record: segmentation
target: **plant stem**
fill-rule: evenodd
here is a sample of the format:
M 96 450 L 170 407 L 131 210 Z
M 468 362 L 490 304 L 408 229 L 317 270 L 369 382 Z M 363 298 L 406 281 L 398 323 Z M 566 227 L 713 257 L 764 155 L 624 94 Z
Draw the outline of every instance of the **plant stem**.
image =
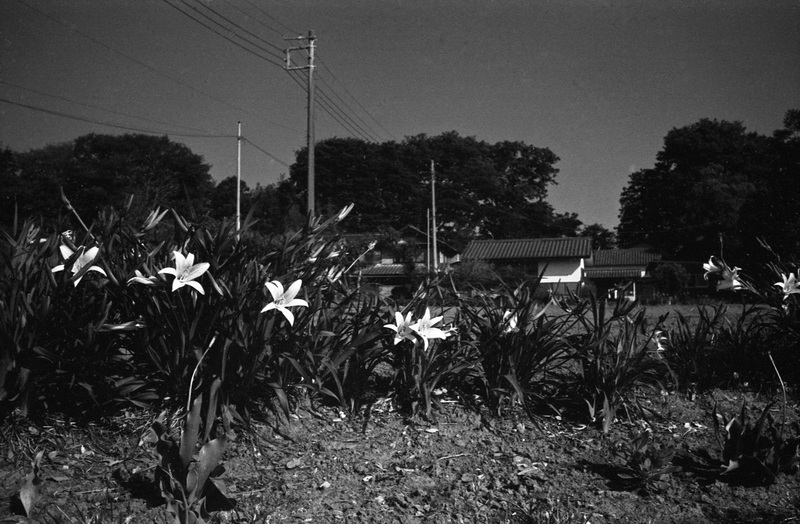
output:
M 87 232 L 92 239 L 94 239 L 94 237 L 78 213 L 77 210 L 73 207 L 63 191 L 63 187 L 60 187 L 61 197 L 63 202 L 67 208 L 76 218 L 85 231 Z
M 770 351 L 768 351 L 768 356 L 772 364 L 780 383 L 782 389 L 783 397 L 782 423 L 781 426 L 781 439 L 782 437 L 783 430 L 786 420 L 786 415 L 787 395 L 785 385 L 780 374 L 772 356 Z
M 190 385 L 188 394 L 187 407 L 187 413 L 191 412 L 191 408 L 193 385 L 194 381 L 198 370 L 203 360 L 213 345 L 216 339 L 216 335 L 214 335 L 208 347 L 202 355 L 197 364 L 192 374 L 190 381 Z

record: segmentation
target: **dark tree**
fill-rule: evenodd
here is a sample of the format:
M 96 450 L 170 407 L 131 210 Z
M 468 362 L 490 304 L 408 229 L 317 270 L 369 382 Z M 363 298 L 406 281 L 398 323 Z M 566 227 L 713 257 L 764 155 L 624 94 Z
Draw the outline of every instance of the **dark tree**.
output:
M 786 113 L 783 128 L 774 132 L 770 142 L 771 169 L 750 199 L 743 207 L 740 215 L 739 226 L 745 238 L 745 245 L 750 256 L 756 262 L 763 258 L 770 258 L 761 245 L 761 239 L 782 257 L 800 259 L 800 182 L 800 110 L 794 109 Z
M 592 241 L 592 250 L 603 249 L 610 249 L 616 247 L 616 236 L 613 231 L 610 231 L 600 224 L 595 223 L 590 225 L 584 226 L 579 232 L 579 236 L 591 237 Z
M 346 226 L 350 232 L 377 231 L 388 228 L 400 229 L 409 223 L 425 230 L 427 213 L 431 205 L 432 161 L 435 172 L 437 219 L 438 229 L 443 239 L 458 247 L 474 235 L 501 238 L 575 234 L 580 223 L 575 215 L 557 215 L 545 200 L 548 186 L 555 183 L 557 156 L 547 149 L 534 147 L 520 142 L 501 142 L 494 144 L 450 132 L 431 137 L 423 134 L 408 137 L 401 142 L 374 144 L 355 139 L 331 139 L 320 142 L 315 149 L 317 210 L 332 212 L 352 202 L 357 205 Z M 306 187 L 307 150 L 300 150 L 290 172 L 290 179 L 298 195 L 304 195 Z
M 258 186 L 253 190 L 251 198 L 251 207 L 248 211 L 255 221 L 254 229 L 266 234 L 280 234 L 290 231 L 296 231 L 303 227 L 306 219 L 301 210 L 302 206 L 299 198 L 295 193 L 292 184 L 284 179 L 275 184 L 266 186 Z
M 4 174 L 5 179 L 1 189 L 3 202 L 11 202 L 16 208 L 3 208 L 3 223 L 7 226 L 12 223 L 15 210 L 20 220 L 30 217 L 40 217 L 49 223 L 54 222 L 63 208 L 59 190 L 67 176 L 71 164 L 72 150 L 71 144 L 50 145 L 38 150 L 14 154 L 12 169 Z
M 0 148 L 0 225 L 8 226 L 12 225 L 19 206 L 25 204 L 19 200 L 28 201 L 22 193 L 22 185 L 20 179 L 15 175 L 17 168 L 17 161 L 15 153 L 6 147 Z
M 746 202 L 756 194 L 757 188 L 770 168 L 769 138 L 747 131 L 741 123 L 702 119 L 697 123 L 670 131 L 665 138 L 664 147 L 658 154 L 655 167 L 633 173 L 621 197 L 620 223 L 617 231 L 619 243 L 624 247 L 645 243 L 658 248 L 669 257 L 700 259 L 718 251 L 723 243 L 728 254 L 742 251 L 742 236 L 740 226 L 740 213 Z
M 231 218 L 235 218 L 236 214 L 237 192 L 237 178 L 234 176 L 223 179 L 210 191 L 209 198 L 209 212 L 212 217 L 218 219 Z M 253 191 L 247 186 L 246 182 L 241 181 L 240 186 L 240 212 L 243 218 L 250 208 L 253 195 Z
M 185 145 L 173 142 L 166 138 L 138 134 L 110 135 L 88 134 L 64 144 L 52 145 L 16 155 L 16 169 L 11 178 L 11 194 L 4 194 L 4 199 L 14 199 L 18 202 L 21 216 L 38 215 L 51 220 L 63 209 L 60 199 L 61 188 L 82 217 L 89 220 L 101 209 L 107 206 L 122 207 L 130 195 L 134 196 L 131 213 L 136 216 L 147 214 L 154 206 L 173 207 L 186 216 L 201 216 L 207 211 L 207 198 L 213 186 L 209 165 L 205 163 L 202 157 L 191 152 Z

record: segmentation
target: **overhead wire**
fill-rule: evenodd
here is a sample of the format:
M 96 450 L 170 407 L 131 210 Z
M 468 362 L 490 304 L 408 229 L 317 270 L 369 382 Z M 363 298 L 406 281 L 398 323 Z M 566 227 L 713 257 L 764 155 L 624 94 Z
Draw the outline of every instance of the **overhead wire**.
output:
M 162 0 L 167 4 L 194 21 L 241 49 L 275 66 L 282 67 L 281 61 L 283 57 L 240 35 L 212 17 L 190 4 L 185 0 L 180 0 L 181 3 L 191 10 L 211 23 L 227 31 L 239 39 L 239 41 L 234 40 L 228 36 L 211 27 L 171 2 L 170 0 Z M 279 61 L 277 63 L 264 56 L 244 46 L 239 42 L 243 42 L 258 49 Z M 224 20 L 228 20 L 217 13 L 217 12 L 201 3 L 197 4 L 209 10 L 217 16 Z
M 355 129 L 357 135 L 370 142 L 378 142 L 378 140 L 370 133 L 361 126 L 354 120 L 325 92 L 320 92 L 319 95 L 320 104 L 332 117 L 334 112 L 338 117 L 347 121 L 351 129 Z
M 284 68 L 282 63 L 275 61 L 284 58 L 267 48 L 282 50 L 214 9 L 197 2 L 207 13 L 191 5 L 185 0 L 181 0 L 182 8 L 168 0 L 162 0 L 168 5 L 183 15 L 239 48 L 274 66 Z M 338 91 L 320 75 L 319 80 L 322 88 L 317 90 L 319 107 L 349 133 L 364 140 L 377 142 L 376 133 L 337 92 Z M 254 115 L 263 120 L 263 116 L 237 106 L 203 91 L 118 50 L 103 42 L 80 31 L 76 27 L 33 6 L 24 0 L 16 0 L 40 15 L 67 28 L 71 31 L 99 46 L 182 86 L 197 92 L 229 107 Z M 290 28 L 253 3 L 246 0 L 246 3 L 265 16 L 292 32 Z M 98 122 L 103 125 L 136 131 L 149 132 L 145 128 Z M 322 62 L 323 69 L 344 88 L 343 83 L 337 78 L 326 64 Z M 347 93 L 371 119 L 380 125 L 348 90 Z M 120 115 L 152 122 L 157 121 L 116 111 L 108 110 Z M 307 86 L 291 72 L 289 77 L 307 92 Z M 275 33 L 280 34 L 278 30 L 260 20 L 253 18 L 257 22 Z M 299 133 L 298 130 L 267 120 L 268 123 Z M 215 29 L 210 23 L 234 36 L 237 40 Z M 29 106 L 29 108 L 59 114 L 59 112 Z M 246 38 L 237 32 L 237 28 L 251 38 Z M 61 98 L 65 101 L 80 104 L 80 102 Z M 190 136 L 185 134 L 171 133 L 176 136 Z M 94 122 L 93 118 L 82 118 L 86 121 Z M 235 8 L 240 12 L 249 17 L 242 9 Z M 45 93 L 39 93 L 45 96 L 55 96 Z M 168 125 L 175 125 L 170 123 L 157 122 Z M 19 86 L 23 89 L 31 89 Z
M 215 133 L 189 133 L 177 132 L 173 130 L 156 129 L 120 124 L 54 110 L 15 101 L 0 97 L 0 103 L 5 103 L 59 117 L 113 128 L 128 131 L 132 131 L 146 134 L 170 136 L 185 138 L 213 138 L 236 139 L 238 135 Z M 242 137 L 242 140 L 248 143 L 262 153 L 284 166 L 288 168 L 290 165 L 247 138 Z
M 321 108 L 349 133 L 353 136 L 361 138 L 367 141 L 372 141 L 372 139 L 360 132 L 345 119 L 340 118 L 334 109 L 333 110 L 326 95 L 321 93 L 317 100 Z M 290 71 L 290 78 L 307 92 L 308 88 L 307 84 L 297 78 L 297 71 Z
M 322 66 L 330 75 L 342 88 L 347 94 L 372 121 L 376 124 L 391 138 L 396 141 L 396 137 L 381 124 L 360 102 L 347 88 L 338 78 L 322 59 L 319 60 Z
M 0 97 L 1 102 L 32 110 L 64 118 L 125 130 L 133 131 L 150 134 L 165 135 L 194 138 L 236 138 L 236 135 L 209 134 L 202 134 L 198 133 L 194 134 L 163 130 L 156 130 L 149 128 L 119 124 L 68 113 L 49 109 L 19 102 Z
M 191 127 L 158 120 L 151 119 L 91 104 L 80 102 L 63 96 L 50 93 L 8 82 L 0 79 L 0 84 L 6 85 L 21 90 L 67 102 L 71 104 L 108 112 L 117 115 L 152 123 L 172 126 L 198 132 L 202 132 L 203 130 Z
M 332 118 L 349 132 L 368 141 L 380 141 L 376 138 L 379 134 L 338 94 L 336 88 L 327 82 L 324 76 L 318 76 L 319 80 L 328 90 L 320 87 L 319 91 L 324 101 L 321 106 Z M 346 88 L 342 82 L 336 77 L 331 69 L 324 62 L 320 61 L 326 72 L 335 80 L 366 114 L 390 136 L 394 138 Z M 284 37 L 280 31 L 240 8 L 231 2 L 225 2 L 230 6 L 243 15 L 278 35 Z M 295 30 L 284 24 L 252 2 L 245 0 L 246 3 L 262 15 L 267 17 L 280 25 L 292 34 L 300 34 Z M 266 44 L 278 48 L 222 15 L 217 13 L 222 18 L 235 25 Z M 333 99 L 339 100 L 337 104 Z
M 271 15 L 252 2 L 251 0 L 244 0 L 244 2 L 252 7 L 262 14 L 275 22 L 291 33 L 294 34 L 299 34 L 299 33 Z M 270 26 L 259 21 L 263 25 L 271 30 L 275 32 L 280 36 L 284 36 L 283 34 Z M 230 2 L 228 2 L 231 6 Z
M 320 91 L 321 102 L 320 107 L 350 133 L 366 140 L 375 140 L 367 133 L 363 132 L 358 124 L 327 97 L 326 93 Z M 269 63 L 283 68 L 283 65 L 272 61 L 260 55 L 200 20 L 169 0 L 162 0 L 167 4 L 210 31 L 240 48 L 263 59 Z M 231 33 L 241 40 L 277 58 L 277 56 L 238 34 L 229 27 L 191 5 L 185 0 L 179 0 L 182 4 L 215 25 L 222 28 Z M 201 3 L 197 4 L 207 9 L 214 15 L 248 33 L 253 34 L 237 24 Z M 260 41 L 267 42 L 254 35 Z
M 247 138 L 243 136 L 242 140 L 261 152 L 274 160 L 285 167 L 290 168 L 291 166 L 277 157 L 267 151 L 253 142 Z
M 250 36 L 263 44 L 276 50 L 279 54 L 273 55 L 282 60 L 283 58 L 284 49 L 271 43 L 260 36 L 248 30 L 244 27 L 237 23 L 210 7 L 211 5 L 201 4 L 206 9 L 210 11 L 233 26 L 243 31 Z M 244 12 L 233 4 L 227 4 L 245 14 Z M 182 0 L 185 4 L 185 0 Z
M 104 49 L 140 66 L 157 75 L 168 79 L 183 87 L 200 94 L 225 106 L 259 118 L 262 121 L 274 126 L 297 133 L 303 132 L 268 119 L 262 115 L 236 105 L 216 96 L 201 90 L 196 87 L 135 58 L 115 48 L 96 38 L 81 31 L 72 25 L 37 8 L 31 5 L 25 0 L 18 0 L 16 1 L 43 17 L 64 27 Z
M 343 105 L 349 110 L 349 114 L 353 114 L 357 121 L 351 119 L 352 123 L 373 141 L 377 142 L 379 140 L 375 138 L 377 134 L 366 122 L 355 113 L 327 82 L 324 77 L 320 76 L 320 82 L 329 87 L 330 91 L 333 95 L 341 104 L 336 103 L 331 97 L 326 94 L 329 100 L 340 112 L 344 112 L 339 105 Z

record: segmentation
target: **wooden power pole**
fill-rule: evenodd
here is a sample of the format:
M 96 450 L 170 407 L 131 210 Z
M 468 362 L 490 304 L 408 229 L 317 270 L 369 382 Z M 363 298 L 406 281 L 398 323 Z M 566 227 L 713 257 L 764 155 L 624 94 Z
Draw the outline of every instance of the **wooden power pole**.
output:
M 287 71 L 300 70 L 308 70 L 307 127 L 308 175 L 307 206 L 308 212 L 311 217 L 315 216 L 315 162 L 314 147 L 315 141 L 314 118 L 315 105 L 314 86 L 314 76 L 315 42 L 316 38 L 313 30 L 311 30 L 307 37 L 301 36 L 287 40 L 306 40 L 308 45 L 296 47 L 286 49 L 286 63 L 285 68 Z M 308 54 L 308 61 L 306 65 L 302 66 L 292 66 L 290 52 L 294 50 L 306 50 Z

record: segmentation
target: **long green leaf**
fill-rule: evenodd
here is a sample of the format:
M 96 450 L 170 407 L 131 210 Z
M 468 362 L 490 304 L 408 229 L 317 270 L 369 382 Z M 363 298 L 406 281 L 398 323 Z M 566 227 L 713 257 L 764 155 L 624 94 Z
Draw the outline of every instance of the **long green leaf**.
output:
M 202 401 L 202 396 L 198 396 L 193 403 L 191 411 L 188 413 L 184 425 L 184 430 L 181 438 L 180 453 L 181 463 L 185 471 L 191 461 L 198 438 L 201 415 Z
M 206 418 L 204 432 L 204 442 L 208 441 L 214 422 L 216 418 L 217 408 L 218 391 L 221 385 L 221 378 L 216 378 L 209 389 L 209 397 L 206 409 Z
M 187 479 L 188 499 L 191 504 L 200 499 L 203 495 L 204 487 L 208 478 L 211 473 L 218 465 L 227 445 L 227 437 L 223 435 L 207 443 L 201 448 L 196 465 L 188 472 Z

